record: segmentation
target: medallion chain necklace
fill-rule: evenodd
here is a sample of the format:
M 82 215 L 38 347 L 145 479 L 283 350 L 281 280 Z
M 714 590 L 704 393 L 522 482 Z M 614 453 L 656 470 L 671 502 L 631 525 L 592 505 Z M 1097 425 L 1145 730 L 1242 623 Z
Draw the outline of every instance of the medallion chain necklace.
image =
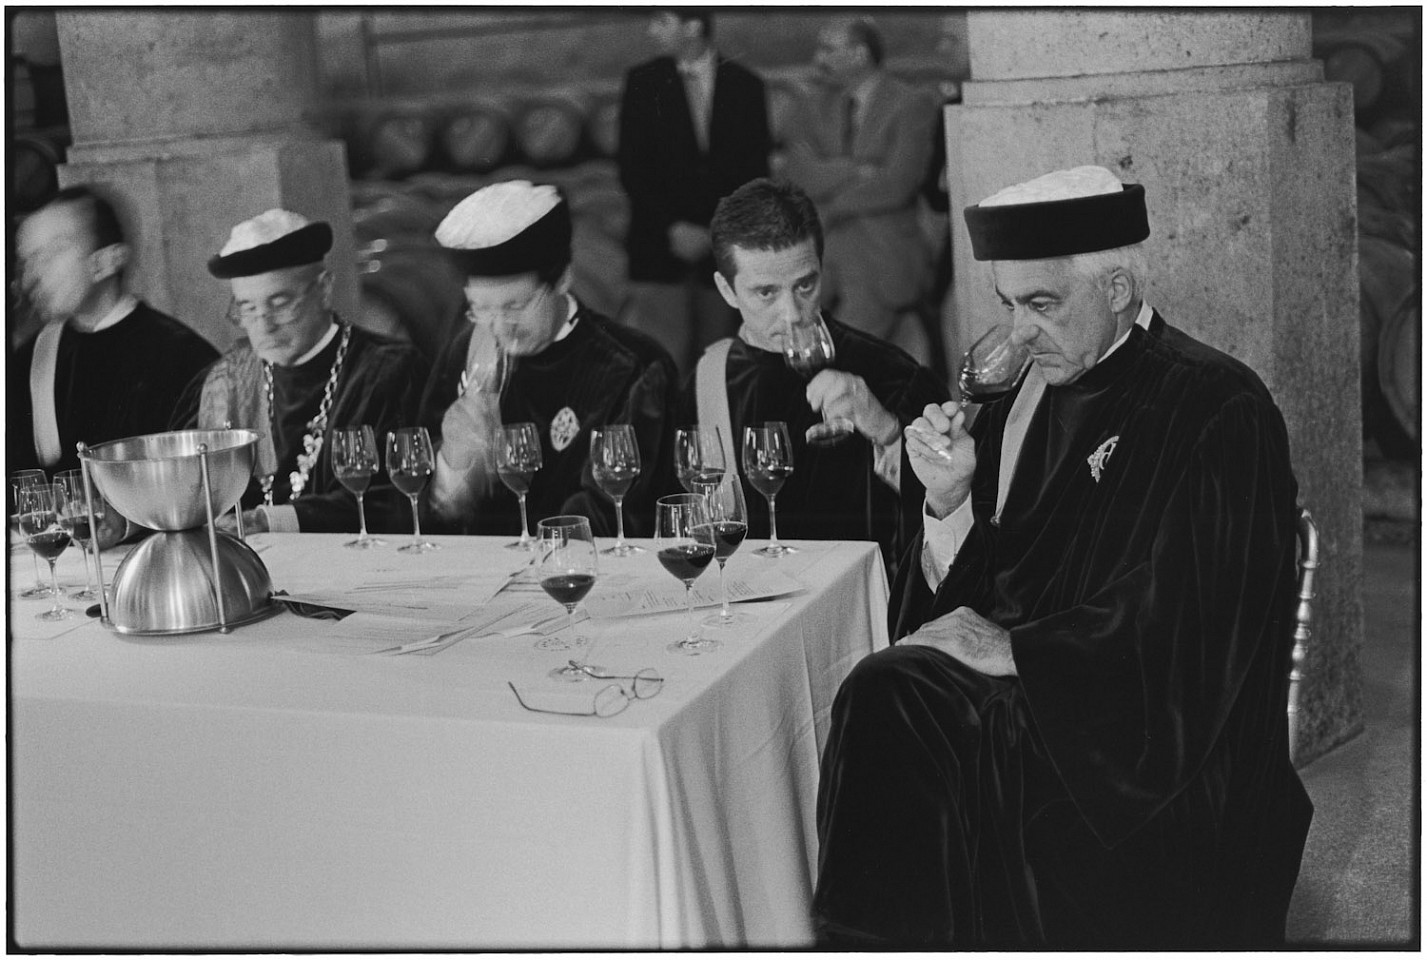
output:
M 297 470 L 289 473 L 290 493 L 289 501 L 297 500 L 305 488 L 311 471 L 319 459 L 335 390 L 349 344 L 352 327 L 347 323 L 341 323 L 341 338 L 316 416 L 307 423 L 307 432 L 302 439 L 303 452 L 296 456 Z M 276 431 L 274 404 L 274 381 L 271 364 L 264 360 L 263 368 L 270 429 L 275 437 Z M 273 506 L 273 474 L 260 478 L 265 505 Z

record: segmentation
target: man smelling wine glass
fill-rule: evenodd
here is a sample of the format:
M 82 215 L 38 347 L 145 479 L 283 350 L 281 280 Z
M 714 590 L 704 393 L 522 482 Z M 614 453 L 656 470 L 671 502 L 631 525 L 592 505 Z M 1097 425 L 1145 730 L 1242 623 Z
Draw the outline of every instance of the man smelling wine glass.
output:
M 890 565 L 917 532 L 923 487 L 905 463 L 901 430 L 928 404 L 948 400 L 948 389 L 898 348 L 829 317 L 819 326 L 823 247 L 822 225 L 811 199 L 795 185 L 761 178 L 747 183 L 721 201 L 711 225 L 718 290 L 742 315 L 737 338 L 713 344 L 703 355 L 680 401 L 680 420 L 719 425 L 730 447 L 744 436 L 746 426 L 777 420 L 787 423 L 798 468 L 780 497 L 779 532 L 792 538 L 876 540 Z M 766 500 L 747 489 L 749 536 L 760 539 L 771 533 Z M 837 363 L 812 371 L 813 351 L 796 345 L 794 335 L 824 327 L 828 338 L 816 354 Z M 854 434 L 842 443 L 820 447 L 809 444 L 833 430 L 838 421 L 850 422 Z M 792 367 L 784 357 L 787 350 L 795 354 Z

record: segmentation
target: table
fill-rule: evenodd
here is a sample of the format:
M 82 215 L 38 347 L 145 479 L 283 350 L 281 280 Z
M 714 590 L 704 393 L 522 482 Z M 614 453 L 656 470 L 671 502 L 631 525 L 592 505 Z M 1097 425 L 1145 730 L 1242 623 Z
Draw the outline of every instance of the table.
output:
M 771 562 L 752 556 L 752 541 L 729 561 L 729 573 L 774 563 L 806 585 L 806 591 L 769 602 L 742 604 L 753 622 L 719 631 L 724 646 L 702 657 L 679 656 L 665 650 L 683 626 L 682 613 L 588 621 L 592 661 L 617 674 L 652 665 L 667 678 L 661 693 L 608 719 L 526 713 L 505 682 L 565 707 L 593 698 L 593 685 L 556 683 L 545 674 L 569 655 L 536 650 L 532 636 L 470 639 L 428 657 L 323 653 L 323 622 L 282 614 L 227 634 L 123 638 L 90 619 L 56 628 L 33 620 L 48 600 L 11 602 L 11 907 L 15 938 L 23 948 L 504 949 L 791 947 L 810 942 L 808 912 L 817 853 L 814 814 L 818 769 L 832 696 L 855 661 L 886 644 L 887 583 L 876 547 L 869 543 L 797 542 L 800 554 Z M 279 590 L 288 578 L 326 570 L 337 579 L 354 564 L 424 562 L 447 572 L 511 560 L 500 539 L 437 537 L 443 549 L 427 556 L 342 549 L 343 535 L 267 535 L 263 555 Z M 602 562 L 601 577 L 671 581 L 650 554 Z M 27 554 L 11 552 L 13 590 L 29 585 L 33 574 Z M 78 558 L 72 550 L 61 559 L 61 578 L 82 582 Z

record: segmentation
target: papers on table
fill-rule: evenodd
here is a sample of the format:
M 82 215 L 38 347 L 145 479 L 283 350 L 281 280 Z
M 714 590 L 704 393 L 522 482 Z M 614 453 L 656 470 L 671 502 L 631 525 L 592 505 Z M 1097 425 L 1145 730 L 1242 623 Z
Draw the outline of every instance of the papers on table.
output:
M 680 581 L 669 578 L 667 583 L 652 584 L 646 579 L 626 587 L 601 583 L 584 603 L 593 618 L 616 617 L 685 610 L 685 589 Z M 765 599 L 796 593 L 804 588 L 800 582 L 777 570 L 762 570 L 756 579 L 746 576 L 725 576 L 730 603 Z M 705 576 L 696 581 L 691 592 L 693 605 L 697 607 L 717 606 L 721 603 L 719 583 L 716 576 Z

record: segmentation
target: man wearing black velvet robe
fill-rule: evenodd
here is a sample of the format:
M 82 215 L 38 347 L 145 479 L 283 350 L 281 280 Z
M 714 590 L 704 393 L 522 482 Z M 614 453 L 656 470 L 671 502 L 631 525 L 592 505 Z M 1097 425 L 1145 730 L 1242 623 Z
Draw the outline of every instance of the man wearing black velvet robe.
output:
M 533 423 L 540 437 L 542 463 L 529 482 L 526 511 L 532 528 L 542 518 L 563 514 L 586 515 L 596 536 L 616 534 L 616 506 L 593 479 L 589 456 L 592 431 L 613 424 L 631 424 L 639 447 L 642 469 L 625 496 L 623 511 L 627 536 L 652 536 L 656 498 L 676 491 L 671 451 L 676 375 L 670 355 L 651 338 L 616 324 L 583 306 L 570 293 L 571 223 L 568 203 L 553 186 L 513 181 L 489 185 L 460 202 L 437 229 L 436 237 L 467 275 L 468 323 L 438 358 L 423 399 L 421 418 L 441 445 L 426 503 L 432 531 L 492 534 L 520 531 L 518 500 L 496 478 L 496 449 L 503 424 Z
M 360 523 L 356 499 L 337 479 L 330 460 L 332 430 L 369 425 L 381 447 L 389 430 L 414 425 L 420 388 L 429 367 L 415 346 L 383 337 L 343 322 L 331 311 L 331 276 L 323 260 L 332 243 L 331 226 L 276 208 L 236 226 L 220 254 L 209 260 L 209 271 L 232 286 L 231 319 L 246 335 L 190 385 L 174 419 L 177 427 L 252 429 L 260 434 L 253 479 L 242 499 L 245 532 L 357 532 Z M 366 519 L 371 530 L 391 532 L 410 531 L 411 521 L 406 501 L 380 470 L 365 495 Z
M 1296 490 L 1282 417 L 1256 374 L 1170 326 L 1143 301 L 1144 191 L 1099 168 L 1077 168 L 1011 187 L 965 212 L 976 258 L 992 261 L 996 290 L 1031 364 L 1011 394 L 985 406 L 968 433 L 959 407 L 930 405 L 905 433 L 912 464 L 926 485 L 926 530 L 897 583 L 896 645 L 862 660 L 839 691 L 823 765 L 819 801 L 820 870 L 814 902 L 815 925 L 825 942 L 1001 948 L 1264 948 L 1280 942 L 1312 809 L 1288 758 L 1285 709 L 1292 629 Z
M 731 430 L 725 441 L 733 469 L 743 470 L 735 455 L 742 449 L 744 427 L 773 420 L 786 422 L 792 443 L 794 470 L 776 498 L 779 538 L 874 540 L 880 543 L 890 568 L 920 527 L 921 483 L 905 463 L 901 431 L 928 404 L 947 400 L 947 389 L 898 347 L 830 319 L 825 322 L 837 355 L 832 363 L 807 379 L 787 367 L 783 348 L 792 325 L 818 323 L 822 275 L 822 228 L 812 200 L 792 183 L 761 179 L 745 184 L 720 203 L 712 223 L 717 286 L 729 304 L 739 310 L 742 321 L 737 337 L 706 354 L 683 392 L 679 422 L 710 425 L 709 410 L 701 410 L 702 379 L 709 376 L 713 393 L 726 400 Z M 768 503 L 744 478 L 750 537 L 767 537 L 770 531 Z

